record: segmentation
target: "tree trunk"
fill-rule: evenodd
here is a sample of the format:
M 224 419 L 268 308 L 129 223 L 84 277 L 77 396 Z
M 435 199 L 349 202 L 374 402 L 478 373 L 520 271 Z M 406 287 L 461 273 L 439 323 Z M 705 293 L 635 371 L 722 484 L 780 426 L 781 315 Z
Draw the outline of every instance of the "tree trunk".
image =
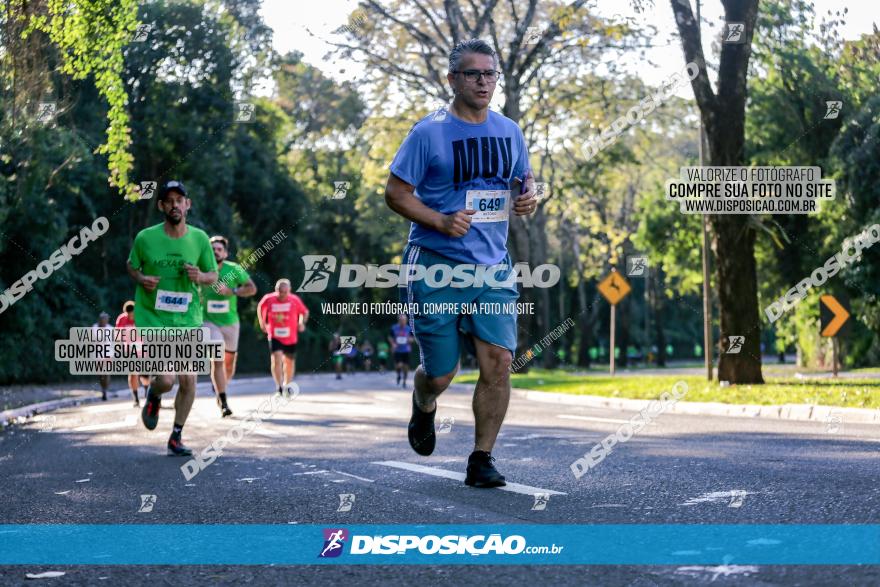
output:
M 589 349 L 592 343 L 592 328 L 594 308 L 588 304 L 587 285 L 583 278 L 583 268 L 580 257 L 580 247 L 576 236 L 571 231 L 567 231 L 568 237 L 572 245 L 572 250 L 576 269 L 577 279 L 576 292 L 580 311 L 578 315 L 578 328 L 581 334 L 577 360 L 577 365 L 582 367 L 589 368 L 591 364 Z
M 689 0 L 670 0 L 687 62 L 697 65 L 698 73 L 691 82 L 706 133 L 709 166 L 740 166 L 744 160 L 744 127 L 748 66 L 758 11 L 758 0 L 722 0 L 725 22 L 744 23 L 744 43 L 722 43 L 719 62 L 717 92 L 711 86 L 703 53 L 699 26 L 692 12 Z M 748 215 L 716 215 L 710 217 L 713 233 L 713 251 L 716 257 L 720 322 L 720 354 L 718 378 L 733 383 L 763 383 L 760 348 L 761 325 L 758 305 L 754 248 L 757 233 L 750 225 Z M 738 354 L 725 354 L 729 336 L 745 336 L 743 347 Z
M 656 363 L 657 367 L 665 367 L 666 363 L 665 336 L 663 328 L 663 321 L 664 311 L 663 306 L 662 285 L 665 278 L 662 269 L 658 267 L 654 272 L 649 273 L 649 297 L 653 319 L 655 342 L 657 348 Z

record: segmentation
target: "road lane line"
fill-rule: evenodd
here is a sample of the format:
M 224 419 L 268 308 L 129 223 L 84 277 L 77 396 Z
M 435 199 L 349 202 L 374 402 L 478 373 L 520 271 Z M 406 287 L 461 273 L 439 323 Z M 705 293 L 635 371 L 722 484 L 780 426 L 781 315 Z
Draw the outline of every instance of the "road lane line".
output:
M 362 477 L 352 474 L 336 470 L 333 470 L 333 472 L 360 480 L 372 483 L 376 481 Z
M 456 480 L 464 482 L 465 474 L 438 468 L 424 466 L 411 463 L 395 461 L 383 461 L 371 463 L 385 466 Z M 508 482 L 506 486 L 496 488 L 502 490 L 525 495 L 533 496 L 537 493 L 541 493 L 553 495 L 566 495 L 566 493 L 515 483 Z
M 137 421 L 137 416 L 129 414 L 125 419 L 126 420 L 107 423 L 83 426 L 71 429 L 74 432 L 99 431 L 131 427 L 135 425 Z
M 613 423 L 623 424 L 630 423 L 630 420 L 585 416 L 561 414 L 562 415 L 557 415 L 558 418 L 600 422 Z

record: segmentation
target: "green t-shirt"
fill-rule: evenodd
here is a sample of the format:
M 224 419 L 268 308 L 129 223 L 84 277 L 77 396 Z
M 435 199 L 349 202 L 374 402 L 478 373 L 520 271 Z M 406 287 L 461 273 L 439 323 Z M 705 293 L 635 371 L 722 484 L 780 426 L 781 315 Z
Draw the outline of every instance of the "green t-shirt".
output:
M 236 324 L 240 321 L 237 312 L 237 295 L 227 296 L 216 293 L 213 285 L 202 285 L 202 291 L 205 297 L 205 303 L 203 307 L 203 319 L 219 326 L 227 326 Z M 219 267 L 217 284 L 222 284 L 230 289 L 247 284 L 250 278 L 247 272 L 239 265 L 226 259 Z
M 377 357 L 382 358 L 387 358 L 389 351 L 389 347 L 388 343 L 382 341 L 377 344 Z
M 186 272 L 185 264 L 197 265 L 202 272 L 217 272 L 217 266 L 207 233 L 198 228 L 188 225 L 186 234 L 179 238 L 171 238 L 164 231 L 164 222 L 142 230 L 136 235 L 129 258 L 131 265 L 146 275 L 160 277 L 159 285 L 150 293 L 141 284 L 136 286 L 135 323 L 137 327 L 198 327 L 203 323 L 199 286 L 190 280 Z

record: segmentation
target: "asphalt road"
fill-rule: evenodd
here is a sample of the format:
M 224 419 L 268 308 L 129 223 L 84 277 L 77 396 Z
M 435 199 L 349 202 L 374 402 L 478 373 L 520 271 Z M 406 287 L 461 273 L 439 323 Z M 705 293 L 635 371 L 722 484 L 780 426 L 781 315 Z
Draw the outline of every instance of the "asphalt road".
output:
M 568 466 L 634 414 L 514 398 L 494 454 L 511 487 L 479 491 L 461 483 L 474 430 L 468 386 L 454 386 L 441 399 L 436 421 L 446 423 L 433 456 L 416 456 L 406 442 L 410 391 L 394 387 L 394 375 L 360 374 L 337 381 L 327 374 L 298 377 L 302 393 L 188 482 L 179 470 L 183 460 L 164 456 L 172 418 L 172 397 L 166 395 L 157 431 L 146 431 L 129 399 L 87 405 L 43 415 L 0 434 L 0 524 L 475 524 L 701 524 L 880 524 L 880 487 L 876 484 L 880 428 L 874 425 L 782 421 L 664 414 L 579 480 Z M 26 572 L 63 571 L 65 576 L 40 582 L 66 585 L 325 584 L 412 584 L 415 579 L 445 584 L 504 585 L 540 581 L 555 585 L 671 585 L 686 584 L 799 585 L 880 584 L 880 571 L 874 566 L 693 566 L 685 560 L 679 566 L 264 566 L 0 566 L 1 584 L 23 584 Z M 184 434 L 184 442 L 197 451 L 224 435 L 269 396 L 273 386 L 267 378 L 236 381 L 230 391 L 231 419 L 222 420 L 207 385 L 202 385 Z M 544 510 L 535 510 L 534 492 L 554 492 Z M 157 496 L 152 512 L 138 512 L 144 494 Z M 339 512 L 341 494 L 354 494 L 351 511 Z

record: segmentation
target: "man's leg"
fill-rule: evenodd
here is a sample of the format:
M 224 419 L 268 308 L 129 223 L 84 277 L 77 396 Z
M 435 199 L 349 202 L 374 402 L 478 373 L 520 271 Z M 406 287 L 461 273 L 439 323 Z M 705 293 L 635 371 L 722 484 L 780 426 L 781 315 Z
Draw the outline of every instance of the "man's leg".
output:
M 425 372 L 423 366 L 419 365 L 414 374 L 414 386 L 416 403 L 420 410 L 424 412 L 433 412 L 436 408 L 436 399 L 448 388 L 457 372 L 458 366 L 452 371 L 444 376 L 429 378 Z
M 128 377 L 128 383 L 129 387 L 134 399 L 134 405 L 135 407 L 139 406 L 138 387 L 138 379 L 139 379 L 137 374 L 132 373 Z
M 443 391 L 448 388 L 458 369 L 457 364 L 454 370 L 440 377 L 429 378 L 421 364 L 414 374 L 414 387 L 412 415 L 408 427 L 408 440 L 414 451 L 423 456 L 432 454 L 436 444 L 436 437 L 434 423 L 434 418 L 436 414 L 436 400 Z
M 185 375 L 179 375 L 179 385 L 174 404 L 175 408 L 175 425 L 181 427 L 185 424 L 195 399 L 196 385 L 196 375 L 187 374 Z
M 226 391 L 228 382 L 226 368 L 224 359 L 217 361 L 212 361 L 211 376 L 217 398 L 217 403 L 221 410 L 222 417 L 227 417 L 232 415 L 232 411 L 228 408 Z
M 285 377 L 284 381 L 284 385 L 286 385 L 291 382 L 292 382 L 295 374 L 295 355 L 283 354 L 284 364 L 284 373 Z
M 107 401 L 107 393 L 109 389 L 111 379 L 110 375 L 103 375 L 99 377 L 99 381 L 101 389 L 102 395 L 102 400 Z
M 174 402 L 175 408 L 174 424 L 172 430 L 168 443 L 168 453 L 175 456 L 192 456 L 192 451 L 183 445 L 181 436 L 183 427 L 187 419 L 194 401 L 196 393 L 196 384 L 197 376 L 192 374 L 180 374 L 178 389 Z
M 146 428 L 150 430 L 155 429 L 158 423 L 160 406 L 161 406 L 161 395 L 166 392 L 171 390 L 174 384 L 176 376 L 169 374 L 161 374 L 151 378 L 145 398 L 144 406 L 141 412 L 142 420 Z
M 279 350 L 272 352 L 270 357 L 271 363 L 271 369 L 275 384 L 279 392 L 281 391 L 283 384 L 283 352 Z
M 216 394 L 225 396 L 227 385 L 227 380 L 224 360 L 219 360 L 217 361 L 212 361 L 211 372 L 211 378 L 214 388 Z
M 472 404 L 475 420 L 475 443 L 474 450 L 491 453 L 507 411 L 511 391 L 509 368 L 512 361 L 510 350 L 485 342 L 473 336 L 479 368 L 479 378 L 475 388 Z
M 224 359 L 225 371 L 227 382 L 231 382 L 234 376 L 236 368 L 237 358 L 237 352 L 230 352 L 226 351 Z

